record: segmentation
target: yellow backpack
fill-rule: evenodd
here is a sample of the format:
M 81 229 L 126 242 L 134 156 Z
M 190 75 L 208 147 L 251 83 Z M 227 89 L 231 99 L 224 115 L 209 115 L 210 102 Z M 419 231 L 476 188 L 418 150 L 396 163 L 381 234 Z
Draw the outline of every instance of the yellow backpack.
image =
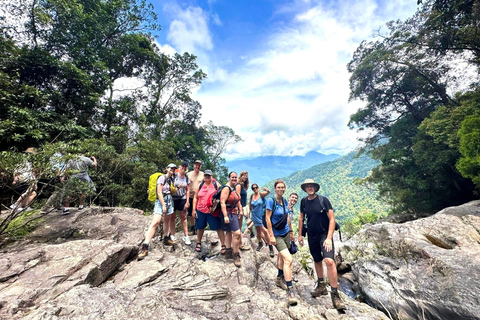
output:
M 154 203 L 157 198 L 156 188 L 158 176 L 159 177 L 163 174 L 158 172 L 151 175 L 150 174 L 149 181 L 149 189 L 148 200 Z

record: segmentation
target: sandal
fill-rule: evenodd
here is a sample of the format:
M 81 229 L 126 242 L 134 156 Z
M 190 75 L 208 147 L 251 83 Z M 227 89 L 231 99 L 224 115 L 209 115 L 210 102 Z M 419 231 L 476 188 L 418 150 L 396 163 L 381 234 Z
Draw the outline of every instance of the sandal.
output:
M 225 255 L 226 251 L 226 245 L 222 245 L 221 248 L 221 252 L 220 250 L 221 255 Z
M 196 244 L 195 251 L 197 252 L 201 252 L 201 242 L 199 242 Z

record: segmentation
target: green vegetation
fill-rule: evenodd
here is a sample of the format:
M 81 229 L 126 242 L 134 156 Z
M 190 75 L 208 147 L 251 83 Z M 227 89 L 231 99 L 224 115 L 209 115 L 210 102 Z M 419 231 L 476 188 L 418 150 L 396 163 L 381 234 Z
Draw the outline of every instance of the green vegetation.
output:
M 367 105 L 351 116 L 349 127 L 372 132 L 363 142 L 362 152 L 381 162 L 365 181 L 377 185 L 381 197 L 387 200 L 394 212 L 417 212 L 431 214 L 447 206 L 457 205 L 478 198 L 479 176 L 479 123 L 480 107 L 478 77 L 480 35 L 477 22 L 479 18 L 478 3 L 474 1 L 450 1 L 428 0 L 419 2 L 420 6 L 415 15 L 403 22 L 396 21 L 388 24 L 388 32 L 375 41 L 363 42 L 357 49 L 348 67 L 352 75 L 350 80 L 351 98 L 363 100 Z M 469 66 L 469 71 L 456 69 L 462 65 Z

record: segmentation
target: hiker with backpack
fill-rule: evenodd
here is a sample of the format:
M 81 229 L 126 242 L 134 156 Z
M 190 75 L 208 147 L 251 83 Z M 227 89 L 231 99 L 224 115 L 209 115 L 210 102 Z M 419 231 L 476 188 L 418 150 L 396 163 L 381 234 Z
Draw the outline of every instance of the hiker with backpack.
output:
M 256 250 L 259 251 L 264 247 L 264 242 L 268 245 L 270 253 L 270 257 L 274 257 L 273 245 L 270 242 L 267 229 L 263 226 L 262 216 L 264 215 L 265 207 L 265 197 L 271 193 L 267 188 L 262 188 L 262 192 L 258 186 L 255 182 L 251 188 L 254 193 L 250 197 L 249 205 L 251 214 L 251 222 L 255 227 L 258 241 L 258 245 Z M 247 226 L 249 225 L 247 221 Z
M 200 170 L 202 166 L 202 161 L 197 159 L 193 164 L 194 170 L 187 173 L 187 175 L 191 182 L 190 187 L 190 193 L 189 195 L 190 199 L 190 203 L 192 205 L 195 193 L 198 188 L 200 183 L 204 180 L 204 173 Z M 187 217 L 189 217 L 190 223 L 189 235 L 193 235 L 196 233 L 195 226 L 195 220 L 193 217 L 193 213 L 192 206 L 190 205 L 187 210 Z
M 284 180 L 278 180 L 274 182 L 275 196 L 267 198 L 265 213 L 265 219 L 271 244 L 276 246 L 278 253 L 277 264 L 278 272 L 277 277 L 275 282 L 277 286 L 287 291 L 287 302 L 289 306 L 295 306 L 298 302 L 294 295 L 292 280 L 292 263 L 293 259 L 290 251 L 291 243 L 295 241 L 295 237 L 293 231 L 287 209 L 288 203 L 283 196 L 286 186 Z
M 301 200 L 299 223 L 299 244 L 303 247 L 303 239 L 302 232 L 304 228 L 304 221 L 306 217 L 307 225 L 306 223 L 309 248 L 314 261 L 315 270 L 318 278 L 315 284 L 314 290 L 310 293 L 315 297 L 328 294 L 326 283 L 324 280 L 323 259 L 327 267 L 327 271 L 331 290 L 331 297 L 333 306 L 338 310 L 344 310 L 345 306 L 338 292 L 337 271 L 334 256 L 333 234 L 335 229 L 336 224 L 332 206 L 328 198 L 322 196 L 317 193 L 320 187 L 318 183 L 315 183 L 313 179 L 306 179 L 301 187 L 308 195 Z
M 221 192 L 220 201 L 221 209 L 223 216 L 223 229 L 225 232 L 225 246 L 226 244 L 225 258 L 229 259 L 233 259 L 234 265 L 237 267 L 241 267 L 241 263 L 239 249 L 241 234 L 239 223 L 238 215 L 243 213 L 243 209 L 240 200 L 240 196 L 235 189 L 237 182 L 237 172 L 230 172 L 228 176 L 229 180 L 223 188 Z
M 171 237 L 173 241 L 175 241 L 176 223 L 176 212 L 178 212 L 180 222 L 184 235 L 182 239 L 186 245 L 192 244 L 188 235 L 187 212 L 188 207 L 191 205 L 189 196 L 190 190 L 190 184 L 191 182 L 186 174 L 188 167 L 188 162 L 182 160 L 178 173 L 172 176 L 173 184 L 176 188 L 176 192 L 172 196 L 174 207 L 174 211 L 170 220 L 171 224 L 170 228 L 171 232 Z
M 149 243 L 154 236 L 157 226 L 160 224 L 162 216 L 164 216 L 163 229 L 164 238 L 163 241 L 164 245 L 172 246 L 175 242 L 170 238 L 169 233 L 171 229 L 171 218 L 174 210 L 172 197 L 171 194 L 171 190 L 173 185 L 172 178 L 177 167 L 175 164 L 172 163 L 167 166 L 165 174 L 159 174 L 156 183 L 156 198 L 152 221 L 145 235 L 145 239 L 137 258 L 140 261 L 148 255 Z
M 220 187 L 217 182 L 213 180 L 212 174 L 212 170 L 205 170 L 204 175 L 204 182 L 201 183 L 196 191 L 193 199 L 192 208 L 193 211 L 192 216 L 196 219 L 197 241 L 195 252 L 201 252 L 201 243 L 204 232 L 208 222 L 210 230 L 216 231 L 221 243 L 221 254 L 224 255 L 226 251 L 225 240 L 225 234 L 222 228 L 222 220 L 220 216 L 211 214 L 208 202 L 209 199 Z
M 239 176 L 237 184 L 235 187 L 237 194 L 239 194 L 241 198 L 240 200 L 243 210 L 243 214 L 238 215 L 240 230 L 241 231 L 243 224 L 243 217 L 248 218 L 247 194 L 247 192 L 249 186 L 248 171 L 242 171 Z M 245 251 L 251 249 L 250 246 L 243 244 L 242 237 L 240 237 L 240 242 L 239 249 Z

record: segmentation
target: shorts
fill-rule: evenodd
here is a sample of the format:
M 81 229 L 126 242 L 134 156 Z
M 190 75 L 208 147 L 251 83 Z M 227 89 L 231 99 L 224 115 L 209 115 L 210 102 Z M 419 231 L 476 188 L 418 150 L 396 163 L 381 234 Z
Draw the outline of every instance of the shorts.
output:
M 198 229 L 202 230 L 206 228 L 207 224 L 207 222 L 210 229 L 211 230 L 218 230 L 222 228 L 222 219 L 219 215 L 219 217 L 215 217 L 208 213 L 204 213 L 198 210 L 196 210 L 197 214 L 196 224 L 195 225 L 196 229 Z
M 165 204 L 167 209 L 165 215 L 171 215 L 174 211 L 172 199 L 171 195 L 164 195 L 163 198 L 164 198 L 164 202 Z M 163 208 L 160 201 L 158 199 L 155 201 L 155 205 L 153 214 L 158 214 L 162 215 L 163 213 Z
M 250 218 L 250 210 L 249 205 L 245 206 L 243 208 L 243 213 L 245 218 L 248 219 Z
M 285 234 L 287 235 L 281 236 L 275 236 L 276 241 L 276 245 L 275 246 L 278 252 L 282 252 L 281 251 L 286 249 L 290 249 L 291 245 L 291 242 L 290 233 Z
M 193 199 L 195 198 L 190 198 L 190 204 L 187 210 L 187 216 L 190 217 L 192 216 L 193 203 Z
M 26 182 L 22 182 L 17 186 L 15 188 L 15 192 L 20 195 L 27 191 L 29 189 L 30 185 L 30 184 Z
M 185 209 L 186 199 L 185 199 L 179 198 L 181 199 L 173 199 L 174 212 L 175 211 L 183 211 Z
M 238 216 L 237 214 L 233 214 L 229 211 L 228 210 L 227 215 L 228 217 L 230 222 L 228 224 L 224 222 L 223 215 L 221 212 L 220 217 L 222 217 L 223 230 L 226 232 L 235 232 L 239 230 L 240 229 L 239 225 Z
M 335 251 L 333 241 L 332 239 L 332 248 L 328 253 L 326 250 L 323 245 L 323 243 L 326 239 L 327 237 L 327 233 L 326 233 L 314 236 L 308 235 L 308 240 L 310 252 L 315 262 L 321 262 L 323 259 L 328 258 L 334 260 L 334 253 Z

